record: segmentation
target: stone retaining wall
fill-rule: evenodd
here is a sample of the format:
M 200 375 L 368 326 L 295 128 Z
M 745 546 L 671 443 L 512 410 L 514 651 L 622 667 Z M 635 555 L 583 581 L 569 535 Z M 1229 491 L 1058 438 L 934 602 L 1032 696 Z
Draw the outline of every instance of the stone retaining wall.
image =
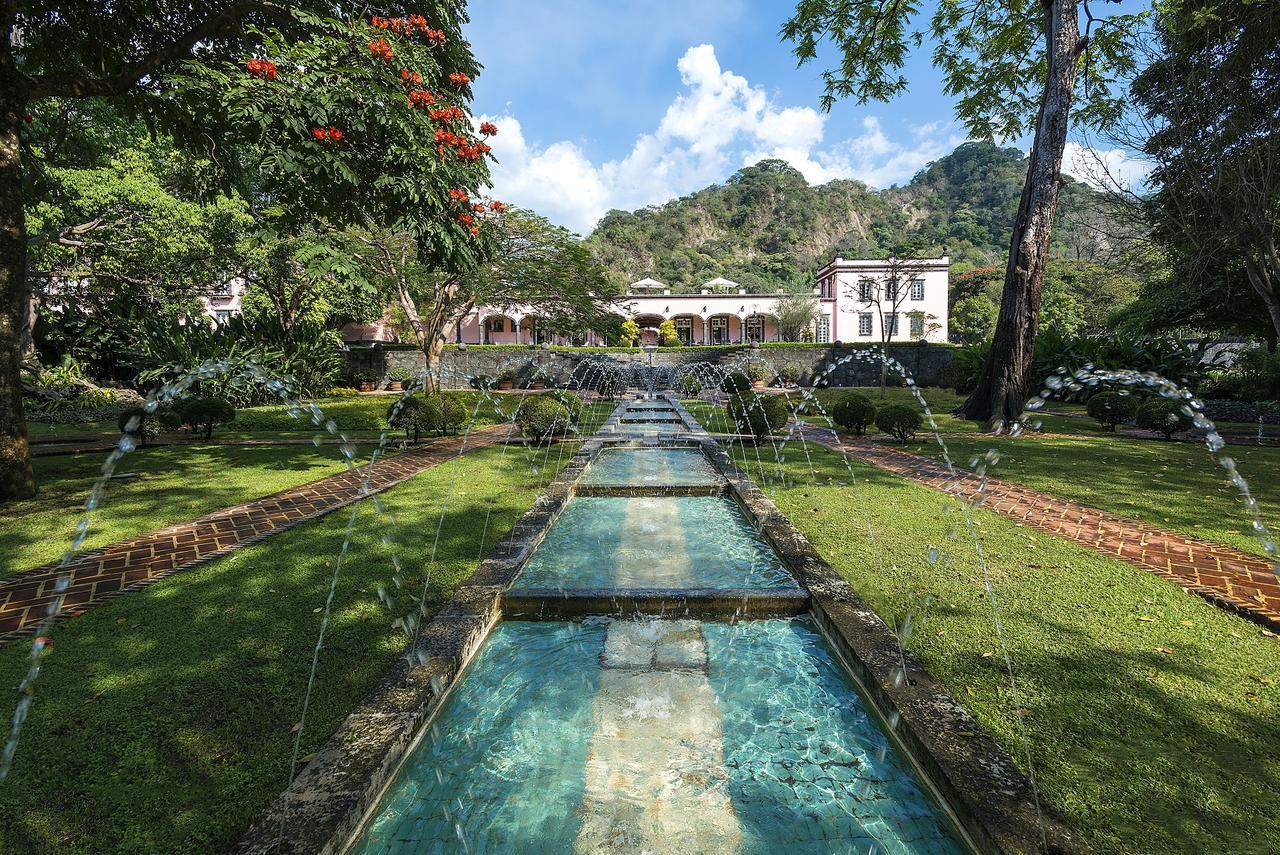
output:
M 808 384 L 816 373 L 840 362 L 827 376 L 829 386 L 864 386 L 879 384 L 878 347 L 856 346 L 680 348 L 659 349 L 652 354 L 654 368 L 669 369 L 700 362 L 739 367 L 751 361 L 763 361 L 776 371 L 789 363 L 799 367 L 801 383 Z M 564 385 L 579 376 L 581 385 L 593 386 L 597 373 L 578 366 L 585 361 L 603 361 L 618 367 L 642 367 L 649 364 L 648 355 L 638 348 L 633 350 L 512 349 L 470 345 L 464 349 L 449 345 L 442 354 L 442 379 L 447 388 L 465 388 L 469 377 L 484 375 L 494 378 L 506 367 L 517 372 L 517 384 L 528 378 L 536 366 L 548 379 Z M 367 371 L 379 377 L 379 386 L 385 385 L 388 371 L 402 366 L 417 375 L 425 371 L 425 358 L 419 350 L 374 347 L 353 349 L 346 354 L 348 373 Z M 902 364 L 922 385 L 936 385 L 940 371 L 950 364 L 956 350 L 952 346 L 932 344 L 901 344 L 888 346 L 888 356 Z

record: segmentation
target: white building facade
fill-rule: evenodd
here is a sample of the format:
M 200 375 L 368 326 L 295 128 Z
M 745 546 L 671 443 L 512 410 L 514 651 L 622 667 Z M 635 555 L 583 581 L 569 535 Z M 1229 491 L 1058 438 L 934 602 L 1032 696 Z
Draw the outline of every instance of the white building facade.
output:
M 817 300 L 817 316 L 808 333 L 814 343 L 882 341 L 882 331 L 890 330 L 889 341 L 902 343 L 920 341 L 947 342 L 948 276 L 949 258 L 945 256 L 921 260 L 849 260 L 837 258 L 817 271 L 814 295 Z M 781 294 L 748 293 L 747 289 L 723 277 L 704 282 L 697 293 L 672 293 L 670 286 L 648 277 L 631 284 L 626 295 L 612 308 L 620 315 L 635 320 L 641 329 L 643 343 L 656 343 L 659 323 L 671 319 L 681 342 L 687 345 L 745 344 L 780 340 L 775 311 Z M 581 341 L 569 342 L 545 330 L 548 319 L 529 307 L 497 308 L 479 307 L 453 328 L 453 341 L 472 344 L 613 344 L 590 332 Z

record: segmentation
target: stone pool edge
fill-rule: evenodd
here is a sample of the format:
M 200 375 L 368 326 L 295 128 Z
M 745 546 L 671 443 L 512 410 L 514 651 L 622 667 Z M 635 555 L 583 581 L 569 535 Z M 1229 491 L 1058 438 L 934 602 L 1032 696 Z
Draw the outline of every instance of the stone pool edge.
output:
M 821 556 L 790 520 L 709 436 L 700 440 L 705 454 L 726 479 L 730 492 L 810 597 L 810 614 L 881 723 L 881 727 L 924 784 L 928 785 L 979 851 L 1005 853 L 1045 852 L 1064 855 L 1091 851 L 1080 836 L 1041 797 L 1038 808 L 1030 780 L 1019 770 L 1011 757 L 933 677 L 913 653 L 901 649 L 895 632 Z

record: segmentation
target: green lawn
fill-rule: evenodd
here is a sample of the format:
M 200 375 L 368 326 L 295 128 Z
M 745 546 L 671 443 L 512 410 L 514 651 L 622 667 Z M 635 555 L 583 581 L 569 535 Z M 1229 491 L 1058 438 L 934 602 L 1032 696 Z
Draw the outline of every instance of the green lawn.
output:
M 950 437 L 945 440 L 954 461 L 962 466 L 993 448 L 1001 455 L 992 475 L 1097 508 L 1259 554 L 1266 554 L 1249 529 L 1251 521 L 1236 491 L 1200 441 L 1169 442 L 1120 438 L 1110 434 L 1072 437 Z M 1273 530 L 1280 529 L 1280 448 L 1230 444 L 1224 452 L 1235 459 L 1259 504 L 1264 520 Z M 922 440 L 906 448 L 938 458 L 942 452 L 933 440 Z
M 955 500 L 869 467 L 853 464 L 858 486 L 849 488 L 845 464 L 828 451 L 810 448 L 812 467 L 800 455 L 791 455 L 784 474 L 775 463 L 762 465 L 773 484 L 766 490 L 827 559 L 892 623 L 914 613 L 916 627 L 908 642 L 935 675 L 1024 766 L 1024 753 L 992 620 L 993 605 L 1001 615 L 1023 703 L 1032 764 L 1042 792 L 1101 852 L 1267 852 L 1280 850 L 1280 752 L 1280 641 L 1143 571 L 981 510 L 975 513 L 996 590 L 994 601 L 984 596 L 981 573 L 959 517 L 943 512 Z M 944 550 L 944 559 L 935 564 L 927 558 L 931 546 Z M 876 543 L 868 541 L 864 514 L 870 515 Z M 947 539 L 949 521 L 960 527 L 957 541 Z M 761 470 L 751 454 L 751 472 Z
M 216 444 L 173 446 L 139 449 L 120 460 L 116 473 L 137 473 L 137 478 L 111 481 L 99 510 L 95 512 L 84 549 L 92 549 L 171 525 L 338 472 L 344 469 L 337 446 L 222 446 Z M 0 579 L 60 557 L 73 539 L 75 524 L 83 517 L 85 501 L 106 457 L 102 452 L 34 458 L 33 463 L 40 491 L 34 499 L 0 505 Z
M 342 511 L 108 603 L 54 628 L 55 648 L 45 661 L 11 777 L 0 786 L 0 852 L 169 852 L 226 850 L 287 783 L 292 743 L 334 557 L 340 550 L 348 511 Z M 408 585 L 420 592 L 442 509 L 445 515 L 428 597 L 435 607 L 532 503 L 537 490 L 575 450 L 565 445 L 539 450 L 494 445 L 429 471 L 382 495 L 397 520 L 395 531 Z M 392 575 L 380 523 L 368 505 L 361 514 L 340 582 L 304 737 L 303 755 L 317 750 L 402 650 L 402 639 L 375 593 Z M 13 687 L 26 669 L 28 642 L 0 647 L 0 684 Z M 4 696 L 6 725 L 14 695 Z

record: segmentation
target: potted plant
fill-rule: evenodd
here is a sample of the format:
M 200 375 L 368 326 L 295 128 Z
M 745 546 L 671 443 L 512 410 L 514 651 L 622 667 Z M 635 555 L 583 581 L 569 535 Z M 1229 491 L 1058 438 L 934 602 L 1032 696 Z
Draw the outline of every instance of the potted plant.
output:
M 751 382 L 752 387 L 757 389 L 763 388 L 769 375 L 769 369 L 763 362 L 752 362 L 747 365 L 745 372 Z
M 389 388 L 390 391 L 402 391 L 404 384 L 412 379 L 412 374 L 407 368 L 401 367 L 397 367 L 388 372 Z
M 376 380 L 376 375 L 371 372 L 363 371 L 356 375 L 357 388 L 362 392 L 371 392 L 375 390 Z
M 537 390 L 545 389 L 546 383 L 545 379 L 546 375 L 541 366 L 535 366 L 530 375 L 530 388 Z
M 514 369 L 508 368 L 504 368 L 497 374 L 497 386 L 499 390 L 507 391 L 512 389 L 514 385 L 515 375 Z

